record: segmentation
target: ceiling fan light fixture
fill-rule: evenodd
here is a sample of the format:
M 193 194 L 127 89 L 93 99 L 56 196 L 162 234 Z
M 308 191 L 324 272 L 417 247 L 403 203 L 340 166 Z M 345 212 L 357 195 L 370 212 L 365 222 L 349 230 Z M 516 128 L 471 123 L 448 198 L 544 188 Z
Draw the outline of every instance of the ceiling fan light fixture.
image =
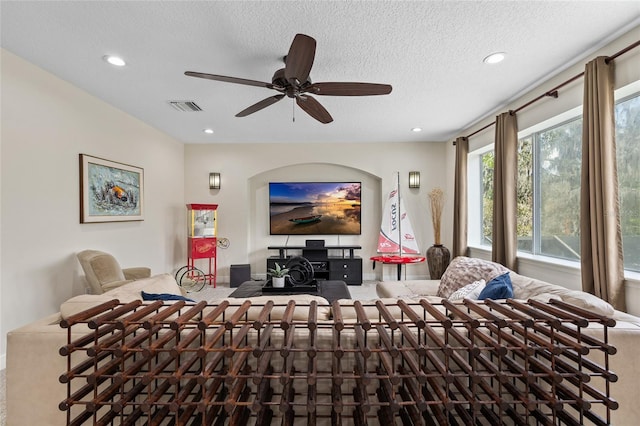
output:
M 103 61 L 104 60 L 108 63 L 115 66 L 122 67 L 126 65 L 126 62 L 120 57 L 112 55 L 106 55 L 104 56 L 103 57 Z
M 506 57 L 506 53 L 504 52 L 496 52 L 486 56 L 483 60 L 483 62 L 487 64 L 496 64 L 503 61 Z
M 281 100 L 286 96 L 295 100 L 296 104 L 306 113 L 319 122 L 324 124 L 331 123 L 333 119 L 327 110 L 311 95 L 330 96 L 363 96 L 386 95 L 392 92 L 392 86 L 387 84 L 356 82 L 332 82 L 312 83 L 309 75 L 314 62 L 316 47 L 316 40 L 306 34 L 296 34 L 285 59 L 285 67 L 277 70 L 273 75 L 271 83 L 260 81 L 221 75 L 190 71 L 184 72 L 186 76 L 244 85 L 262 87 L 275 90 L 280 93 L 264 99 L 246 108 L 235 115 L 237 117 L 245 117 L 261 110 Z

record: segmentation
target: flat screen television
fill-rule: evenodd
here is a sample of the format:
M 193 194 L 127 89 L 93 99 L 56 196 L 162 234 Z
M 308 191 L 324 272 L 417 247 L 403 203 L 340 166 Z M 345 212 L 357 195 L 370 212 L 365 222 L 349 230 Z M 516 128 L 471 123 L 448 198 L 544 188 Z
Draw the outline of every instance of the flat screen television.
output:
M 361 235 L 361 182 L 270 182 L 269 190 L 270 235 Z

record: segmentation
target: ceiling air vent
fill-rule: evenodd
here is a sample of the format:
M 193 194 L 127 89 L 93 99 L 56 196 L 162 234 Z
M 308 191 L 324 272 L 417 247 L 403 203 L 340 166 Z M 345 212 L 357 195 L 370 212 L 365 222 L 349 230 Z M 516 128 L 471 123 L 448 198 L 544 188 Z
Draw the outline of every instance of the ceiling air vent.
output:
M 202 111 L 202 110 L 195 102 L 191 101 L 169 101 L 169 104 L 175 109 L 182 112 L 193 112 Z

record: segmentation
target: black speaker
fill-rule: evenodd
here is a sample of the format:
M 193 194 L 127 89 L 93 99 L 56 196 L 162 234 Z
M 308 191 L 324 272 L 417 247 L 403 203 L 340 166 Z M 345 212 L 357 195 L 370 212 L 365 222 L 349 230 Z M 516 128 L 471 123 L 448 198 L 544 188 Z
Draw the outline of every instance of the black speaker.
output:
M 250 264 L 239 264 L 235 265 L 230 265 L 230 287 L 239 287 L 243 283 L 251 280 L 251 268 Z
M 305 243 L 306 247 L 314 248 L 318 248 L 326 246 L 325 245 L 325 241 L 323 240 L 306 240 Z

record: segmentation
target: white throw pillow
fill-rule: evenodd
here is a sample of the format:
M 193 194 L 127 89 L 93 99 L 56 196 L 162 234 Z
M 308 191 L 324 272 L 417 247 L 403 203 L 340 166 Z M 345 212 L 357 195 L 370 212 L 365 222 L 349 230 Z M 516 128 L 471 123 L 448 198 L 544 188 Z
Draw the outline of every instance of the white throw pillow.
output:
M 592 312 L 600 315 L 612 317 L 616 310 L 607 302 L 591 294 L 576 290 L 570 290 L 560 295 L 560 296 L 564 302 L 569 303 Z
M 470 283 L 483 279 L 487 282 L 505 273 L 511 271 L 502 265 L 497 263 L 476 258 L 470 258 L 463 256 L 458 256 L 452 260 L 442 276 L 438 290 L 437 295 L 444 298 L 449 297 L 452 293 Z
M 468 299 L 477 300 L 481 292 L 485 288 L 486 284 L 485 280 L 481 279 L 465 286 L 457 290 L 451 294 L 448 298 L 448 300 L 453 301 L 461 300 L 466 298 Z

